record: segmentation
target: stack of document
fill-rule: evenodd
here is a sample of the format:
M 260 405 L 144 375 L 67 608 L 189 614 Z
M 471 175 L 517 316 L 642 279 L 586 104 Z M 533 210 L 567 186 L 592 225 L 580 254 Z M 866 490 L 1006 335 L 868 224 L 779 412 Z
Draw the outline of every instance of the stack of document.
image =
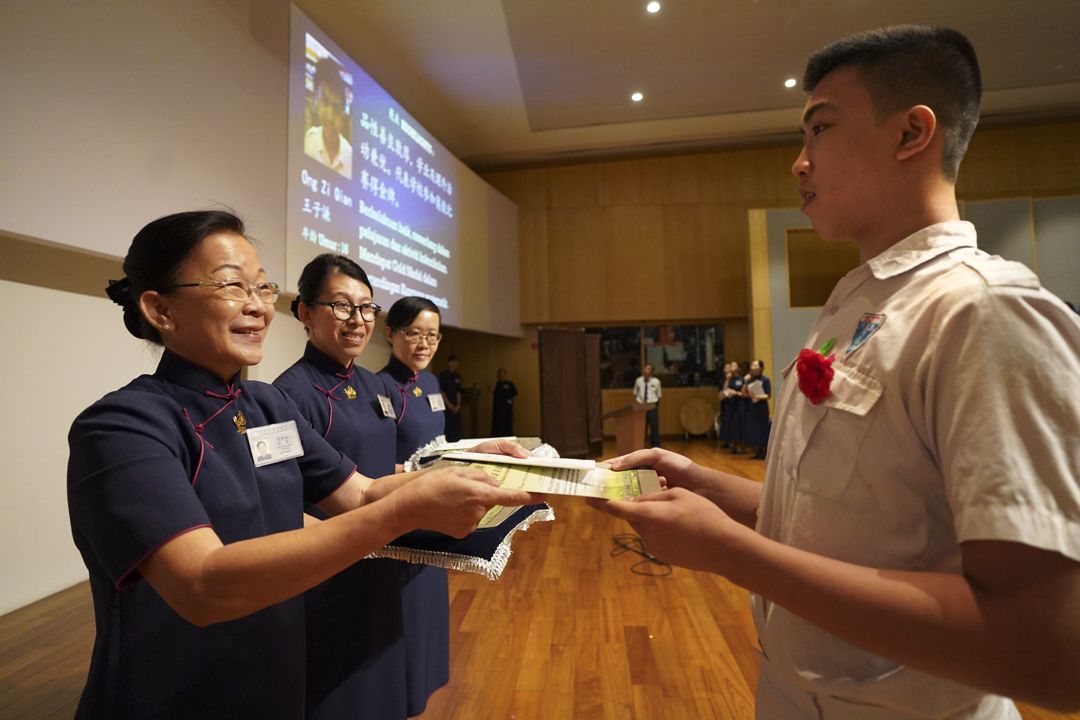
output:
M 558 458 L 516 458 L 503 455 L 465 452 L 450 452 L 442 455 L 442 459 L 435 466 L 452 463 L 482 470 L 504 487 L 538 493 L 580 496 L 612 500 L 628 498 L 661 490 L 655 471 L 648 469 L 612 470 L 610 465 L 589 460 Z

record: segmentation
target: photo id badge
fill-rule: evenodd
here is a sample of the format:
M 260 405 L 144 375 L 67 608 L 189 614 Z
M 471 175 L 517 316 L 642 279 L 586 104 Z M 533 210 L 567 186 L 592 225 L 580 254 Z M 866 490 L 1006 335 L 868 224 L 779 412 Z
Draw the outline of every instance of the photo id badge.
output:
M 381 395 L 377 395 L 377 400 L 383 416 L 390 419 L 396 419 L 396 417 L 391 401 L 388 396 Z
M 435 393 L 428 396 L 429 404 L 432 412 L 443 412 L 445 409 L 444 399 L 441 393 Z
M 252 458 L 256 467 L 260 467 L 290 459 L 303 456 L 304 452 L 299 437 L 295 421 L 290 421 L 258 427 L 248 428 L 246 434 Z

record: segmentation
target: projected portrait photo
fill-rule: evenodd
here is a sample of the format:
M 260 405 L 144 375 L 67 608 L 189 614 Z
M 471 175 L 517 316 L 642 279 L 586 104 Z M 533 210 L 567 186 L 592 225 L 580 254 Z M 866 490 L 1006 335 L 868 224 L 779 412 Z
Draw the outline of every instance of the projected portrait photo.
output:
M 351 179 L 353 157 L 350 109 L 352 97 L 350 84 L 351 80 L 341 65 L 327 54 L 316 60 L 308 85 L 309 91 L 306 98 L 304 148 L 305 154 L 339 173 L 346 178 Z M 308 55 L 312 56 L 312 49 L 309 44 Z

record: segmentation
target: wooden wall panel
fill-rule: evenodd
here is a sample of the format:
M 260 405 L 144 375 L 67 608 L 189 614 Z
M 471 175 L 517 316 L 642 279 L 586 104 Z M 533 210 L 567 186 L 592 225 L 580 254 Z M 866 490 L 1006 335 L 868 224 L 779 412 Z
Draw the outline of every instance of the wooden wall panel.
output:
M 1023 196 L 1041 197 L 1076 193 L 1080 186 L 1080 121 L 1063 123 L 989 129 L 976 132 L 961 167 L 957 190 L 960 198 L 970 200 L 988 198 Z
M 605 238 L 607 215 L 605 209 L 595 206 L 582 208 L 552 209 L 549 214 L 548 233 L 549 271 L 549 316 L 539 322 L 577 322 L 594 317 L 607 317 L 610 312 L 610 304 L 605 299 L 605 286 L 600 278 L 607 264 Z
M 520 208 L 519 213 L 519 281 L 522 322 L 527 324 L 541 322 L 550 315 L 549 299 L 550 287 L 549 279 L 551 272 L 548 238 L 548 212 L 543 209 Z
M 607 308 L 604 315 L 595 315 L 588 319 L 597 321 L 636 322 L 662 317 L 666 290 L 664 269 L 668 260 L 664 240 L 663 208 L 659 205 L 613 207 L 606 209 L 607 222 L 603 265 L 596 274 L 597 280 L 605 285 L 604 301 Z
M 675 156 L 664 159 L 659 168 L 660 186 L 664 193 L 662 201 L 669 205 L 674 204 L 699 203 L 704 201 L 703 184 L 705 172 L 705 156 L 699 155 Z
M 549 208 L 579 208 L 596 207 L 600 205 L 601 189 L 603 185 L 603 164 L 582 164 L 548 168 L 545 174 L 548 190 Z
M 518 205 L 519 209 L 546 209 L 550 204 L 548 195 L 546 178 L 547 168 L 532 168 L 528 169 L 492 172 L 484 176 L 485 180 L 491 184 L 494 188 L 511 199 Z
M 710 283 L 715 299 L 710 307 L 687 307 L 688 311 L 695 312 L 689 317 L 706 317 L 705 311 L 710 310 L 718 317 L 747 317 L 749 304 L 748 263 L 748 207 L 743 205 L 723 204 L 709 204 L 702 207 L 703 223 L 702 227 L 703 239 L 711 253 L 712 260 L 709 266 Z
M 800 150 L 797 145 L 711 153 L 704 156 L 705 165 L 703 173 L 703 200 L 725 203 L 740 203 L 748 207 L 792 206 L 798 204 L 797 183 L 789 171 Z
M 599 189 L 599 203 L 604 206 L 634 206 L 660 203 L 662 199 L 662 192 L 656 188 L 660 185 L 658 160 L 654 158 L 605 162 L 598 166 L 602 185 Z

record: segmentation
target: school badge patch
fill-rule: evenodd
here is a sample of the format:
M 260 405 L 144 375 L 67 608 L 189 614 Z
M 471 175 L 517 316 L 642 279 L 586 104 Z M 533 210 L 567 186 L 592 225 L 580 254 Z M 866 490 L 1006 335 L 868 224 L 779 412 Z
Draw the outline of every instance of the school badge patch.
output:
M 864 313 L 862 318 L 858 323 L 850 343 L 845 353 L 849 355 L 866 343 L 869 338 L 882 326 L 886 318 L 886 314 L 870 313 Z

